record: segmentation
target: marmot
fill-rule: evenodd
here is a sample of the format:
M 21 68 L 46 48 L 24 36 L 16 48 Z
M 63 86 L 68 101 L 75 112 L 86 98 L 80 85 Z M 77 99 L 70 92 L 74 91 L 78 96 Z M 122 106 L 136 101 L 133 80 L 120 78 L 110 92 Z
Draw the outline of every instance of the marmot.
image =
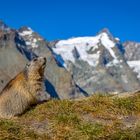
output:
M 21 72 L 7 84 L 0 94 L 0 117 L 5 118 L 9 118 L 22 114 L 29 106 L 49 99 L 49 96 L 45 91 L 43 87 L 44 85 L 44 71 L 46 64 L 46 58 L 43 57 L 39 57 L 34 59 L 26 65 L 23 71 Z

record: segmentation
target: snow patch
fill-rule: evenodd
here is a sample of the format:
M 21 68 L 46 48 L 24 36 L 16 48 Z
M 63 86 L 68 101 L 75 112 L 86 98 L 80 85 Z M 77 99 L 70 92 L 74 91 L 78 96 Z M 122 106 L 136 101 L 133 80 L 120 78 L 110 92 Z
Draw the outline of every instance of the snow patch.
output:
M 113 58 L 115 59 L 118 57 L 116 57 L 114 52 L 112 48 L 115 46 L 114 42 L 109 39 L 107 34 L 106 33 L 102 33 L 101 36 L 101 41 L 104 46 L 110 53 Z
M 20 36 L 24 37 L 26 41 L 25 40 L 26 45 L 31 46 L 33 48 L 37 48 L 38 46 L 37 42 L 41 40 L 42 39 L 36 39 L 33 34 L 35 32 L 30 28 L 28 26 L 27 30 L 25 30 L 19 33 Z M 26 38 L 27 38 L 27 39 L 26 40 Z
M 112 60 L 114 61 L 109 62 L 106 66 L 106 67 L 110 67 L 119 65 L 120 63 L 121 62 L 116 59 Z
M 26 43 L 25 41 L 26 45 L 31 45 L 31 42 L 26 41 Z
M 38 41 L 34 38 L 33 41 L 35 43 Z
M 138 74 L 137 77 L 138 78 L 140 79 L 140 60 L 136 61 L 127 61 L 127 62 L 131 69 L 132 67 L 133 71 L 137 73 Z
M 18 33 L 22 36 L 32 35 L 33 31 L 31 30 L 28 30 Z
M 115 39 L 116 41 L 120 41 L 120 40 L 117 36 Z

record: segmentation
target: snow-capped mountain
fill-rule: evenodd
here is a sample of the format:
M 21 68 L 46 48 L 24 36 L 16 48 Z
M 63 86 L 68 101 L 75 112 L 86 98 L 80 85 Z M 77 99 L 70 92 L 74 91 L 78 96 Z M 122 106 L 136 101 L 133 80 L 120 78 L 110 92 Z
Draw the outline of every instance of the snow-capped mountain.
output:
M 83 89 L 90 94 L 92 94 L 92 92 L 101 91 L 109 91 L 113 92 L 130 91 L 139 88 L 139 84 L 138 80 L 136 76 L 132 71 L 126 62 L 124 58 L 124 50 L 122 45 L 118 38 L 114 38 L 109 31 L 103 30 L 96 35 L 97 36 L 89 37 L 81 37 L 73 38 L 66 40 L 61 40 L 57 42 L 53 47 L 52 45 L 52 49 L 55 55 L 55 57 L 58 62 L 72 73 L 75 80 L 77 84 L 78 85 Z M 105 84 L 108 83 L 110 84 Z
M 65 60 L 66 63 L 65 64 L 69 61 L 73 63 L 76 61 L 77 57 L 74 54 L 74 52 L 77 51 L 79 57 L 78 58 L 80 60 L 82 60 L 86 62 L 90 65 L 94 67 L 98 65 L 99 61 L 100 53 L 102 52 L 98 51 L 95 53 L 90 53 L 98 50 L 99 45 L 98 44 L 100 43 L 104 45 L 104 46 L 109 52 L 113 59 L 113 63 L 119 63 L 115 54 L 113 50 L 113 48 L 115 45 L 115 43 L 109 39 L 108 35 L 106 33 L 102 33 L 94 37 L 79 37 L 66 40 L 62 40 L 57 43 L 53 49 L 53 50 L 56 54 L 61 55 L 63 60 Z M 62 64 L 63 66 L 63 63 Z M 66 65 L 65 66 L 66 68 Z
M 103 32 L 98 35 L 94 37 L 79 37 L 66 40 L 62 40 L 57 43 L 53 49 L 53 50 L 56 54 L 60 54 L 62 57 L 66 62 L 67 64 L 67 61 L 70 61 L 74 63 L 77 58 L 75 58 L 74 53 L 75 51 L 73 50 L 77 50 L 77 51 L 79 55 L 78 59 L 80 59 L 86 62 L 90 65 L 94 67 L 96 67 L 98 65 L 99 61 L 99 57 L 101 54 L 101 52 L 96 50 L 100 49 L 99 48 L 99 44 L 102 44 L 109 53 L 111 55 L 112 59 L 112 64 L 118 64 L 120 63 L 116 56 L 114 51 L 113 50 L 116 44 L 115 43 L 115 42 L 110 39 L 107 33 Z M 92 53 L 92 52 L 96 52 L 97 53 Z

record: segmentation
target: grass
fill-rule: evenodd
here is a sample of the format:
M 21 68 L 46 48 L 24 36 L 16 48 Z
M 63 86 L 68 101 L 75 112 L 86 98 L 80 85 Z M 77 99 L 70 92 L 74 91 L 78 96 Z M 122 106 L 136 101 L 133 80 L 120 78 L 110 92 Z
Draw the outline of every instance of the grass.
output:
M 37 139 L 41 139 L 45 138 L 45 136 L 41 136 L 36 134 L 32 131 L 26 128 L 26 130 L 23 124 L 23 126 L 17 124 L 19 123 L 11 120 L 0 120 L 0 140 L 22 140 L 20 139 L 24 140 Z
M 0 120 L 0 140 L 18 140 L 22 139 L 31 140 L 74 140 L 117 140 L 136 140 L 140 139 L 140 93 L 137 93 L 136 95 L 129 97 L 124 98 L 116 97 L 110 95 L 106 95 L 96 94 L 92 96 L 85 99 L 75 101 L 65 100 L 52 100 L 48 102 L 33 107 L 21 116 L 10 120 Z

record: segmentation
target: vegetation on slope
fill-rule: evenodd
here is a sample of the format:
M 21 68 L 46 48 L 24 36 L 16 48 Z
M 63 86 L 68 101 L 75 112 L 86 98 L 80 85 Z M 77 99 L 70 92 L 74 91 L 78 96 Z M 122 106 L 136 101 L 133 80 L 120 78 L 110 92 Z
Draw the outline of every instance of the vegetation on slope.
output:
M 31 108 L 24 114 L 20 116 L 10 120 L 0 120 L 0 140 L 8 140 L 12 139 L 19 140 L 23 139 L 28 140 L 32 140 L 36 139 L 41 140 L 84 140 L 120 140 L 135 140 L 140 139 L 140 94 L 138 93 L 133 96 L 120 98 L 121 97 L 115 97 L 111 95 L 105 95 L 97 94 L 87 98 L 80 100 L 75 101 L 65 100 L 52 100 L 48 102 L 41 104 Z

